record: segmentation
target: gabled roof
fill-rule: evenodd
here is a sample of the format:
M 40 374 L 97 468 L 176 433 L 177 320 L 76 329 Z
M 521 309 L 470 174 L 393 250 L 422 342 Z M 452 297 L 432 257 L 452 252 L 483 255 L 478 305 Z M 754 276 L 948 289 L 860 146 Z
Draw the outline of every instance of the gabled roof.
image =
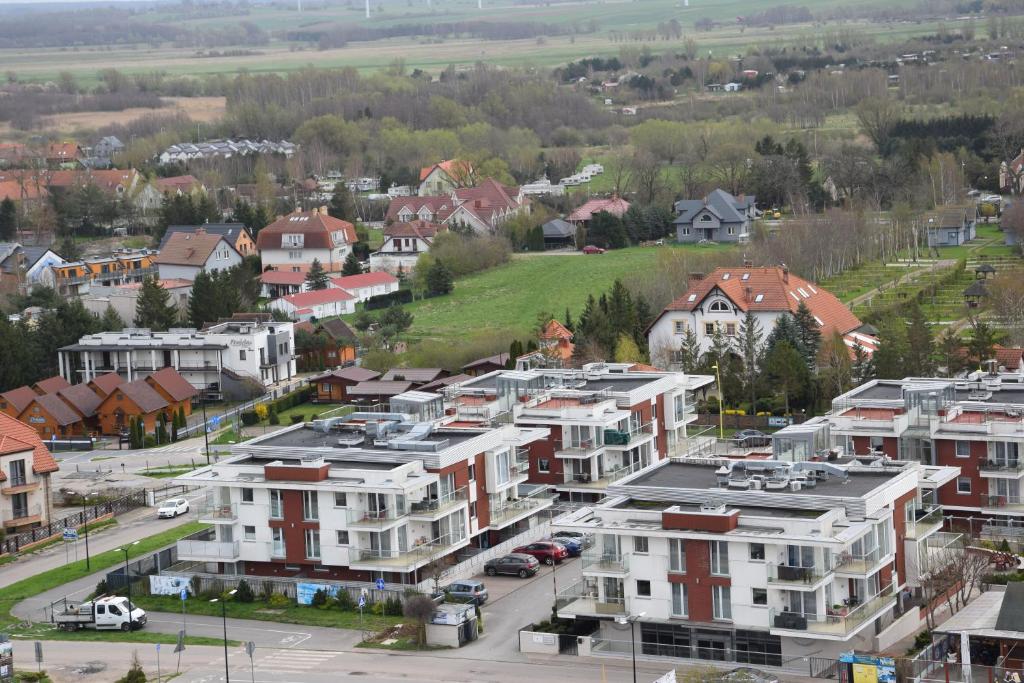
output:
M 59 465 L 45 446 L 34 428 L 8 415 L 0 413 L 0 455 L 23 452 L 29 450 L 33 451 L 33 461 L 32 470 L 37 474 L 53 472 L 59 470 Z M 6 475 L 0 471 L 1 480 L 6 479 Z
M 509 352 L 501 352 L 501 353 L 472 361 L 462 366 L 463 371 L 484 365 L 505 365 L 509 359 Z
M 167 408 L 168 402 L 144 380 L 137 380 L 122 384 L 103 401 L 111 400 L 110 396 L 112 396 L 119 391 L 136 404 L 143 413 L 150 413 Z
M 13 407 L 16 414 L 19 414 L 39 395 L 30 387 L 26 385 L 5 392 L 0 395 L 5 401 Z
M 440 393 L 438 390 L 451 385 L 474 379 L 472 376 L 462 373 L 447 377 L 443 377 L 423 385 L 416 390 L 420 392 L 429 392 Z
M 372 380 L 360 382 L 349 388 L 346 393 L 350 396 L 393 396 L 410 390 L 416 385 L 412 382 L 406 381 L 393 381 Z
M 466 206 L 473 209 L 485 209 L 508 210 L 517 208 L 521 203 L 515 198 L 519 196 L 519 188 L 506 186 L 491 178 L 487 178 L 476 186 L 456 189 L 453 193 L 462 208 Z
M 249 230 L 242 223 L 208 223 L 201 225 L 172 225 L 168 227 L 162 239 L 158 249 L 163 250 L 171 235 L 178 233 L 193 233 L 201 229 L 210 234 L 223 236 L 228 242 L 234 245 L 242 232 L 249 234 Z
M 420 175 L 420 182 L 424 181 L 435 169 L 439 169 L 451 178 L 454 182 L 459 183 L 469 182 L 472 175 L 472 165 L 467 160 L 446 160 L 435 164 L 431 166 L 421 168 Z
M 630 203 L 622 198 L 614 197 L 604 199 L 591 199 L 575 210 L 566 219 L 571 222 L 588 221 L 592 219 L 593 214 L 603 212 L 619 217 L 623 216 L 630 207 Z
M 72 385 L 63 377 L 58 375 L 37 381 L 33 386 L 37 393 L 46 394 L 50 394 L 69 387 Z
M 86 384 L 77 384 L 58 391 L 56 395 L 60 397 L 64 402 L 76 411 L 83 417 L 92 417 L 103 400 Z
M 841 302 L 831 293 L 812 284 L 780 267 L 754 268 L 735 268 L 721 267 L 694 284 L 681 296 L 668 305 L 655 321 L 669 311 L 691 311 L 700 307 L 706 298 L 713 292 L 718 291 L 728 299 L 741 311 L 786 312 L 795 313 L 801 302 L 805 304 L 818 321 L 823 335 L 830 335 L 834 330 L 844 335 L 860 327 L 862 322 Z
M 550 239 L 562 239 L 574 237 L 576 228 L 569 222 L 560 218 L 555 218 L 543 224 L 542 228 L 544 237 Z
M 961 229 L 972 219 L 971 212 L 977 211 L 976 209 L 965 207 L 948 207 L 937 210 L 926 218 L 926 226 L 928 230 L 943 229 Z
M 389 273 L 382 271 L 375 271 L 369 273 L 331 278 L 330 281 L 335 287 L 346 290 L 350 290 L 382 285 L 387 285 L 396 284 L 399 282 L 397 278 Z
M 545 327 L 543 331 L 539 336 L 540 339 L 559 339 L 572 340 L 574 336 L 572 332 L 557 320 L 552 319 Z
M 188 193 L 203 187 L 202 183 L 198 179 L 191 175 L 184 175 L 154 179 L 155 188 L 162 193 L 167 192 L 175 192 Z
M 382 381 L 407 381 L 417 383 L 424 383 L 431 382 L 445 375 L 446 371 L 441 368 L 390 368 L 381 378 Z
M 41 407 L 45 412 L 51 416 L 58 425 L 65 426 L 75 424 L 81 421 L 82 417 L 56 394 L 38 395 L 19 416 L 23 415 L 27 412 L 32 411 L 32 405 L 35 404 Z
M 397 222 L 385 227 L 383 233 L 385 237 L 402 237 L 411 238 L 415 237 L 429 241 L 439 232 L 447 231 L 447 226 L 441 225 L 423 220 L 415 220 L 406 222 Z
M 306 274 L 302 272 L 287 271 L 279 270 L 269 270 L 261 273 L 260 278 L 261 283 L 273 285 L 286 285 L 301 286 L 305 281 Z
M 280 298 L 297 308 L 302 308 L 329 303 L 354 299 L 353 295 L 342 289 L 329 288 L 321 290 L 314 290 L 287 295 Z
M 226 245 L 237 254 L 233 243 L 225 239 L 222 235 L 209 233 L 200 228 L 194 232 L 177 232 L 170 235 L 153 262 L 159 264 L 201 267 L 205 266 L 211 255 L 222 243 Z
M 317 331 L 322 330 L 330 336 L 336 341 L 354 342 L 358 339 L 355 333 L 343 320 L 337 318 L 333 318 L 319 323 L 316 328 Z
M 457 204 L 450 196 L 441 195 L 439 196 L 409 197 L 396 197 L 390 201 L 386 215 L 386 220 L 395 221 L 404 208 L 415 215 L 425 206 L 437 221 L 445 221 L 455 209 Z
M 99 390 L 100 394 L 104 397 L 113 391 L 117 387 L 126 382 L 119 374 L 112 372 L 94 377 L 89 383 L 93 385 L 95 389 Z
M 346 244 L 354 244 L 358 239 L 353 224 L 330 216 L 324 210 L 316 209 L 311 211 L 297 211 L 276 220 L 259 231 L 257 238 L 257 246 L 259 250 L 272 249 L 286 249 L 289 247 L 283 244 L 283 235 L 303 234 L 303 249 L 329 249 Z M 335 233 L 340 233 L 340 239 L 335 240 Z
M 674 208 L 679 214 L 673 223 L 690 223 L 698 213 L 706 209 L 723 223 L 743 223 L 746 219 L 744 212 L 753 205 L 755 200 L 754 196 L 743 195 L 737 197 L 721 189 L 715 189 L 702 200 L 682 200 L 675 203 Z
M 341 380 L 358 383 L 373 380 L 380 377 L 380 373 L 372 370 L 356 366 L 347 366 L 307 380 L 311 383 L 324 382 L 330 383 L 333 380 Z
M 194 386 L 178 373 L 178 371 L 171 367 L 166 367 L 149 375 L 144 380 L 152 386 L 157 385 L 176 402 L 188 400 L 195 396 L 198 393 Z

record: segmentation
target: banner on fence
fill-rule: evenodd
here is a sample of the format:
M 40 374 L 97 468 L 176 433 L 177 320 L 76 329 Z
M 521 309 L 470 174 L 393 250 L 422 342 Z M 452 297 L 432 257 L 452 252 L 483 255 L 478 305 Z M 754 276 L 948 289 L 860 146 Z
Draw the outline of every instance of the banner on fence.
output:
M 172 576 L 150 575 L 150 593 L 154 595 L 180 595 L 183 590 L 189 591 L 190 589 L 188 580 L 182 577 Z
M 296 583 L 296 594 L 298 605 L 311 605 L 314 594 L 319 590 L 325 591 L 328 597 L 336 597 L 340 587 L 335 585 L 320 584 L 314 583 Z
M 853 683 L 896 683 L 895 659 L 891 658 L 866 655 L 858 655 L 851 653 L 840 654 L 840 662 L 852 665 L 852 677 Z

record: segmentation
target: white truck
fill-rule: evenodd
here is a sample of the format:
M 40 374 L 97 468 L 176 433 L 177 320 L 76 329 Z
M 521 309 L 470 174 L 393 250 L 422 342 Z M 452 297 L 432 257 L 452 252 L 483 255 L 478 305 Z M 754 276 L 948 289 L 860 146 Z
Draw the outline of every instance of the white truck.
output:
M 146 613 L 140 608 L 133 606 L 129 611 L 129 600 L 125 597 L 111 596 L 98 598 L 75 605 L 68 603 L 62 611 L 52 609 L 51 618 L 60 630 L 70 631 L 91 628 L 98 630 L 118 630 L 127 631 L 141 628 L 146 624 L 147 618 Z

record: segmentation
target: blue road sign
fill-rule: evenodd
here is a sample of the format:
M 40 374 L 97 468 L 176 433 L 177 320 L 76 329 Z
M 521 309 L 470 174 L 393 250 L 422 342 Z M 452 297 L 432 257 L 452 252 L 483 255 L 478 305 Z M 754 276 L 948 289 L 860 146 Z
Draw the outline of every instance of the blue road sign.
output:
M 376 583 L 376 589 L 379 590 L 384 590 L 385 588 L 385 580 L 382 578 L 378 578 L 375 583 Z
M 63 540 L 68 541 L 77 541 L 79 537 L 77 529 L 67 528 L 63 530 Z
M 183 602 L 187 599 L 188 593 L 187 589 L 182 589 L 180 592 L 180 598 Z
M 358 602 L 358 607 L 361 609 L 365 607 L 366 601 L 365 596 L 361 595 Z

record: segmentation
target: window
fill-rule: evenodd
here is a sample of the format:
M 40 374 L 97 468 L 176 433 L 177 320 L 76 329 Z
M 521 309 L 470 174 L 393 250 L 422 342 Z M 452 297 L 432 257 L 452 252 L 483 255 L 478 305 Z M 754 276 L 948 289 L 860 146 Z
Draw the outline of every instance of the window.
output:
M 714 586 L 712 595 L 713 599 L 713 619 L 731 620 L 731 589 L 727 586 Z
M 689 227 L 681 227 L 678 233 L 682 236 L 688 236 L 691 234 L 690 229 Z
M 475 502 L 471 502 L 469 508 L 471 518 L 472 517 L 476 517 L 477 513 L 477 503 Z
M 766 589 L 760 588 L 752 588 L 752 604 L 758 606 L 767 606 L 767 593 Z
M 270 500 L 270 517 L 276 519 L 283 519 L 282 495 L 281 490 L 269 490 Z
M 727 229 L 727 234 L 730 235 L 734 235 L 736 234 L 736 230 L 735 226 L 728 226 Z
M 311 559 L 320 559 L 320 531 L 312 529 L 307 529 L 305 532 L 305 546 L 306 558 Z
M 636 580 L 636 592 L 638 597 L 651 597 L 651 582 L 648 580 Z
M 968 477 L 957 477 L 957 494 L 971 494 L 971 479 Z
M 256 540 L 256 527 L 247 525 L 243 527 L 243 536 L 244 540 L 252 541 Z
M 686 584 L 672 583 L 672 616 L 686 617 L 688 613 L 687 588 Z
M 337 545 L 344 546 L 349 545 L 349 532 L 344 530 L 339 530 L 336 532 L 337 540 Z
M 347 507 L 347 494 L 343 492 L 334 492 L 334 507 Z
M 271 553 L 273 557 L 285 557 L 286 551 L 283 529 L 279 528 L 272 528 L 272 546 Z
M 316 491 L 302 491 L 303 505 L 303 518 L 306 520 L 315 520 L 319 519 L 318 502 L 318 496 Z
M 956 457 L 970 457 L 970 441 L 956 441 L 955 452 Z
M 633 536 L 634 553 L 647 554 L 648 552 L 648 538 L 644 536 Z
M 716 575 L 729 575 L 728 552 L 728 543 L 721 541 L 712 541 L 710 550 L 711 552 L 711 574 Z
M 709 310 L 713 312 L 727 312 L 730 310 L 728 306 L 725 302 L 721 301 L 714 301 L 711 305 Z
M 239 360 L 241 361 L 245 361 L 246 359 L 246 351 L 240 348 L 239 353 Z
M 882 450 L 884 446 L 884 437 L 878 436 L 869 436 L 870 445 L 871 450 Z
M 242 503 L 252 504 L 254 501 L 254 493 L 253 489 L 249 488 L 241 488 L 241 497 Z
M 543 458 L 539 458 L 537 464 L 538 472 L 542 473 L 546 473 L 550 472 L 550 463 L 549 459 Z
M 736 323 L 726 323 L 726 336 L 736 336 Z
M 468 477 L 469 481 L 475 481 L 476 477 L 475 476 L 475 464 L 470 464 L 468 467 Z
M 21 486 L 27 483 L 26 475 L 25 460 L 19 459 L 11 462 L 9 466 L 9 486 Z
M 704 214 L 699 217 L 699 222 L 709 222 L 713 221 L 713 217 L 708 214 Z
M 758 543 L 751 543 L 749 546 L 749 556 L 750 560 L 765 560 L 765 548 L 764 544 Z
M 705 323 L 705 334 L 711 336 L 709 335 L 714 335 L 715 331 L 715 327 L 714 323 Z
M 685 334 L 686 330 L 686 321 L 680 320 L 676 320 L 678 321 L 674 321 L 674 330 L 676 334 Z
M 669 539 L 669 572 L 685 573 L 686 569 L 686 562 L 685 541 L 681 539 Z

